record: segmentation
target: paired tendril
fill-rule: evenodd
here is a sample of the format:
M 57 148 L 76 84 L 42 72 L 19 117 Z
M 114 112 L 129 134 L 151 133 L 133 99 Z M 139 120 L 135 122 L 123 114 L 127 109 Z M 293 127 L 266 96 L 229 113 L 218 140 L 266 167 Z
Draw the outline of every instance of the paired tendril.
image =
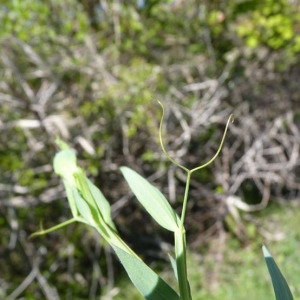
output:
M 178 163 L 169 155 L 165 148 L 163 143 L 162 132 L 163 121 L 165 113 L 163 104 L 158 100 L 157 101 L 162 109 L 162 114 L 160 122 L 159 131 L 159 138 L 161 147 L 164 153 L 169 160 L 178 167 L 184 170 L 188 173 L 192 173 L 207 166 L 213 162 L 219 154 L 223 146 L 230 122 L 234 123 L 234 115 L 232 114 L 229 116 L 223 135 L 221 142 L 218 149 L 216 153 L 209 161 L 204 164 L 192 169 L 189 169 Z
M 184 232 L 184 224 L 186 213 L 190 181 L 192 173 L 205 167 L 212 163 L 216 158 L 219 154 L 222 148 L 228 130 L 229 124 L 230 122 L 234 122 L 234 115 L 232 114 L 229 116 L 219 147 L 216 153 L 209 161 L 204 164 L 192 169 L 189 169 L 178 163 L 169 155 L 165 148 L 163 143 L 162 132 L 162 128 L 164 116 L 164 107 L 162 103 L 158 100 L 157 101 L 160 105 L 162 109 L 162 116 L 160 121 L 159 132 L 159 138 L 161 147 L 163 151 L 166 156 L 173 164 L 187 172 L 187 177 L 183 203 L 181 217 L 181 225 L 180 227 L 182 232 Z

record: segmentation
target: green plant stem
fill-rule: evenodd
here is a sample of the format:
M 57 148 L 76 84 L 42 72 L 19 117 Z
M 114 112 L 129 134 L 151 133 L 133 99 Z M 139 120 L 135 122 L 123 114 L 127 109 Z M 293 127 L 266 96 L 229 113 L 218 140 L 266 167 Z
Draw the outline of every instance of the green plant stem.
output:
M 192 171 L 188 170 L 187 173 L 187 175 L 186 184 L 184 197 L 182 210 L 181 217 L 181 229 L 184 229 L 184 224 L 185 220 L 186 212 L 188 197 L 189 192 L 190 182 Z
M 186 251 L 186 238 L 184 224 L 186 212 L 189 190 L 191 176 L 192 172 L 187 170 L 187 178 L 185 191 L 183 205 L 183 209 L 181 215 L 181 223 L 179 229 L 175 233 L 175 245 L 176 261 L 178 277 L 180 296 L 181 300 L 190 300 L 191 298 L 187 275 Z
M 185 229 L 181 227 L 176 231 L 175 232 L 175 243 L 176 263 L 177 267 L 178 279 L 180 295 L 180 299 L 183 300 L 191 300 L 189 284 L 188 283 L 187 275 L 186 254 L 186 244 Z
M 64 222 L 54 226 L 48 229 L 43 230 L 43 229 L 30 235 L 30 239 L 31 238 L 41 235 L 44 235 L 57 230 L 73 223 L 80 221 L 85 223 L 83 219 L 81 217 L 77 217 L 68 220 Z

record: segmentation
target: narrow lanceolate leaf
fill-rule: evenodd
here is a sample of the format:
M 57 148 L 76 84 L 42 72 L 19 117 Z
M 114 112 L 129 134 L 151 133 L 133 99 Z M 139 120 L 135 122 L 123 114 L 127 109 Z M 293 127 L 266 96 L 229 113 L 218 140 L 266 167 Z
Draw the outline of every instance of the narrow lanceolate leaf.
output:
M 285 279 L 277 265 L 275 261 L 265 246 L 263 246 L 263 251 L 267 266 L 271 277 L 274 290 L 276 298 L 276 300 L 293 300 L 293 297 L 288 285 Z
M 111 228 L 116 229 L 111 216 L 111 208 L 109 203 L 100 190 L 86 177 L 85 178 L 93 198 L 98 208 L 102 215 L 104 220 Z
M 80 216 L 84 219 L 87 224 L 95 228 L 96 228 L 99 222 L 99 218 L 98 217 L 97 212 L 93 206 L 92 206 L 86 201 L 81 196 L 77 189 L 75 187 L 71 187 L 73 195 L 75 200 L 76 206 L 79 212 Z
M 133 256 L 128 253 L 117 247 L 113 246 L 113 248 L 119 258 L 132 282 L 139 291 L 146 299 L 151 300 L 180 300 L 180 299 L 177 293 L 160 277 L 142 261 L 134 256 Z
M 156 222 L 166 229 L 174 232 L 178 227 L 177 222 L 179 218 L 166 199 L 163 195 L 157 188 L 152 185 L 145 179 L 137 173 L 131 169 L 126 167 L 121 167 L 121 171 L 128 184 L 138 200 L 144 207 Z
M 169 254 L 168 254 L 171 264 L 171 265 L 173 269 L 174 274 L 177 281 L 178 281 L 178 273 L 177 269 L 176 260 Z
M 95 224 L 97 224 L 101 221 L 102 222 L 104 222 L 102 212 L 99 210 L 95 200 L 92 195 L 91 191 L 87 182 L 87 179 L 84 173 L 80 168 L 78 171 L 73 174 L 75 181 L 76 186 L 76 190 L 80 197 L 77 196 L 75 199 L 80 201 L 76 201 L 77 208 L 81 213 L 80 209 L 80 205 L 84 204 L 90 211 L 93 219 L 95 220 Z M 87 209 L 84 210 L 87 211 Z

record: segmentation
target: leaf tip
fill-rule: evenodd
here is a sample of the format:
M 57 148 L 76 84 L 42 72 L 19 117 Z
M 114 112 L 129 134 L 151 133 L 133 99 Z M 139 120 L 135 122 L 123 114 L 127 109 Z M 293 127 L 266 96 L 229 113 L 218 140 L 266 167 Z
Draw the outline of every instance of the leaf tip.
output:
M 262 247 L 262 248 L 264 256 L 265 257 L 272 257 L 272 256 L 264 244 Z

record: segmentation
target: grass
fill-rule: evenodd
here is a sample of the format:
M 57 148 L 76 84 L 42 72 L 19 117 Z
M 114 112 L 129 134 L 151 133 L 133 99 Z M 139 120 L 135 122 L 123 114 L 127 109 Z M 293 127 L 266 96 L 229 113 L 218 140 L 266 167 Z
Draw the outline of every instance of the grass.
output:
M 255 215 L 255 218 L 260 227 L 273 236 L 275 241 L 265 240 L 261 235 L 257 234 L 256 238 L 246 247 L 241 248 L 238 242 L 232 238 L 227 239 L 224 254 L 223 261 L 219 266 L 213 255 L 201 255 L 197 253 L 188 253 L 188 263 L 189 277 L 193 298 L 193 300 L 204 299 L 208 300 L 245 299 L 275 299 L 271 281 L 267 269 L 261 248 L 263 241 L 267 245 L 270 251 L 287 280 L 295 299 L 300 299 L 300 288 L 298 284 L 300 281 L 300 254 L 298 250 L 300 245 L 300 230 L 298 230 L 300 217 L 300 208 L 299 204 L 289 204 L 284 207 L 277 204 L 271 204 L 267 209 Z M 125 277 L 118 282 L 120 292 L 112 298 L 116 300 L 127 299 L 138 300 L 143 299 L 135 289 L 128 279 Z M 164 272 L 166 279 L 171 278 L 171 269 Z M 218 267 L 218 273 L 214 272 Z M 212 280 L 211 276 L 216 276 Z

